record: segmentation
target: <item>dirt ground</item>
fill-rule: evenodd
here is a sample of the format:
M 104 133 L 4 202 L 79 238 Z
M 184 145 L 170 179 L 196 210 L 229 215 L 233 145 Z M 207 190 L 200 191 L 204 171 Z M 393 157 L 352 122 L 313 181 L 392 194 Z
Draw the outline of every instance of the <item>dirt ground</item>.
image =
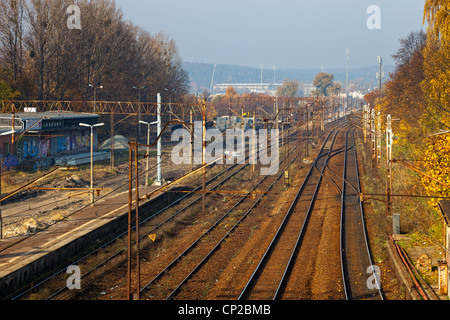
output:
M 24 190 L 2 203 L 3 233 L 3 238 L 17 237 L 32 234 L 61 220 L 78 210 L 89 204 L 90 198 L 86 191 L 80 190 Z M 94 164 L 94 188 L 105 188 L 94 198 L 98 201 L 104 201 L 115 194 L 128 190 L 128 163 L 116 164 L 114 170 L 110 169 L 109 160 Z M 85 165 L 75 171 L 58 171 L 51 175 L 43 181 L 32 186 L 42 188 L 90 188 L 90 171 L 89 166 Z M 43 173 L 26 174 L 13 171 L 5 173 L 3 179 L 8 182 L 8 188 L 2 187 L 4 195 L 38 177 L 43 175 Z M 189 170 L 189 166 L 179 166 L 173 167 L 165 166 L 161 176 L 167 180 L 179 176 Z M 139 166 L 141 174 L 146 165 L 146 160 L 142 159 Z M 156 160 L 152 157 L 149 162 L 152 169 L 156 164 Z M 149 174 L 150 179 L 155 174 L 154 170 Z M 145 183 L 141 177 L 141 184 Z

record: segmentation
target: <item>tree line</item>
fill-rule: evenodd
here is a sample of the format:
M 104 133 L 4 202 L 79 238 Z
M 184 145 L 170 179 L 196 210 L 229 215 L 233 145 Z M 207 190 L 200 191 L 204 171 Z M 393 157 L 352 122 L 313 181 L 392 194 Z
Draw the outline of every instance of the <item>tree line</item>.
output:
M 390 75 L 390 80 L 385 83 L 381 91 L 377 90 L 365 96 L 366 101 L 375 109 L 385 115 L 390 113 L 395 120 L 395 135 L 399 138 L 396 142 L 406 154 L 402 155 L 410 159 L 418 159 L 422 169 L 429 175 L 422 178 L 422 184 L 429 195 L 438 196 L 450 196 L 450 191 L 447 187 L 450 183 L 450 85 L 450 18 L 448 11 L 450 0 L 425 0 L 423 22 L 428 24 L 426 32 L 422 31 L 412 32 L 405 38 L 400 40 L 400 47 L 394 57 L 396 64 L 396 69 Z
M 182 62 L 175 41 L 163 32 L 152 34 L 142 28 L 124 19 L 122 11 L 117 7 L 114 0 L 78 0 L 79 17 L 73 17 L 67 13 L 67 8 L 74 3 L 68 0 L 0 0 L 0 100 L 32 100 L 86 100 L 137 101 L 140 95 L 141 101 L 155 101 L 157 91 L 176 102 L 188 91 L 188 75 L 182 67 Z M 80 28 L 68 28 L 68 21 L 71 17 L 79 19 Z

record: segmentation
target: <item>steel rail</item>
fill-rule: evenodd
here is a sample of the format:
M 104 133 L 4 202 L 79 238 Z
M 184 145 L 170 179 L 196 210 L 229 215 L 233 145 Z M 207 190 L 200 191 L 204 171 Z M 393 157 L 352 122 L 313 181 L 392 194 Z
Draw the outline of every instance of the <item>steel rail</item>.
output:
M 212 255 L 215 252 L 219 249 L 222 244 L 241 223 L 261 201 L 273 187 L 278 180 L 284 175 L 284 171 L 282 171 L 266 190 L 248 210 L 243 215 L 234 225 L 220 240 L 216 245 L 188 275 L 171 293 L 166 299 L 166 300 L 170 299 L 180 290 L 181 286 L 187 282 L 206 262 Z M 297 159 L 298 155 L 297 154 L 290 162 L 286 167 L 287 168 L 292 165 L 293 162 Z M 267 178 L 266 176 L 253 188 L 255 188 Z M 296 147 L 289 153 L 291 153 L 298 147 Z
M 300 187 L 285 216 L 272 240 L 251 276 L 238 298 L 239 300 L 247 298 L 250 292 L 257 280 L 261 274 L 275 246 L 284 230 L 286 225 L 297 202 L 311 176 L 314 169 L 316 163 L 323 155 L 322 153 L 328 141 L 332 134 L 337 129 L 335 129 L 330 132 L 325 140 L 319 153 L 314 162 L 311 166 L 303 181 L 302 185 Z M 280 288 L 280 284 L 274 297 L 275 299 Z M 283 277 L 284 278 L 286 271 L 286 269 Z
M 335 133 L 324 163 L 322 170 L 307 212 L 296 242 L 282 277 L 279 283 L 279 285 L 273 297 L 273 301 L 274 300 L 278 299 L 283 293 L 286 286 L 288 280 L 290 276 L 297 257 L 305 231 L 307 227 L 309 219 L 315 203 L 316 197 L 320 187 L 322 179 L 324 173 L 331 155 L 336 138 L 341 129 L 339 127 Z M 314 167 L 318 168 L 317 167 L 318 159 L 314 162 Z M 295 203 L 290 212 L 292 212 L 297 202 L 298 201 L 294 200 Z
M 139 236 L 139 239 L 143 239 L 151 233 L 173 219 L 182 212 L 203 198 L 201 196 L 176 212 L 159 224 L 143 234 Z M 201 189 L 202 185 L 192 190 L 193 191 L 179 198 L 172 203 L 150 216 L 140 222 L 139 225 L 144 225 L 148 220 L 152 219 L 166 210 L 175 205 L 187 197 L 195 194 L 197 190 Z M 125 251 L 125 249 L 121 249 L 120 251 L 114 253 L 99 263 L 81 276 L 81 280 L 90 274 Z M 75 261 L 70 264 L 75 264 L 99 251 L 112 243 L 127 233 L 127 230 L 109 241 L 105 244 Z M 13 298 L 16 299 L 53 278 L 67 269 L 63 268 L 54 274 Z M 219 187 L 249 165 L 249 163 L 247 163 L 214 186 L 211 190 L 217 189 Z M 222 171 L 207 181 L 206 184 L 209 184 L 225 173 L 230 171 L 241 163 L 237 163 Z M 66 287 L 63 287 L 46 298 L 46 300 L 51 299 L 66 290 Z M 134 230 L 136 226 L 132 226 L 132 230 Z M 247 156 L 244 161 L 250 157 Z M 285 142 L 286 144 L 288 139 L 287 138 Z M 134 244 L 135 240 L 131 243 Z
M 174 267 L 177 262 L 188 253 L 208 234 L 219 225 L 220 222 L 224 219 L 246 199 L 249 194 L 259 186 L 262 182 L 266 180 L 269 176 L 264 176 L 264 178 L 260 179 L 259 182 L 254 185 L 251 190 L 238 201 L 223 215 L 206 231 L 199 237 L 186 249 L 159 273 L 149 282 L 142 288 L 141 292 L 148 288 L 151 284 L 158 280 L 161 276 L 173 267 Z M 202 260 L 188 275 L 171 293 L 166 299 L 170 299 L 180 288 L 211 256 L 219 247 L 220 245 L 226 238 L 238 225 L 259 202 L 266 194 L 266 190 L 253 205 L 229 231 L 219 242 Z M 295 146 L 282 160 L 283 163 L 288 157 L 292 153 L 296 150 L 297 146 Z M 272 186 L 284 173 L 284 170 L 272 184 L 268 191 Z M 289 165 L 294 161 L 292 160 Z
M 369 261 L 372 266 L 374 265 L 371 256 L 369 245 L 369 241 L 367 233 L 366 226 L 364 218 L 364 209 L 363 204 L 360 198 L 358 196 L 358 200 L 361 214 L 361 222 L 363 233 L 364 233 L 365 245 Z M 356 172 L 356 178 L 357 184 L 358 194 L 361 194 L 361 188 L 359 174 L 358 158 L 357 155 L 356 148 L 353 148 L 354 158 L 355 156 Z M 379 280 L 377 274 L 376 276 L 375 271 L 372 267 L 372 274 L 376 280 L 377 288 L 378 293 L 382 301 L 384 299 L 383 297 L 381 284 L 377 281 Z M 355 140 L 355 129 L 352 134 L 353 136 L 353 140 Z
M 147 221 L 154 218 L 162 213 L 166 210 L 176 205 L 187 197 L 195 194 L 195 191 L 201 189 L 203 186 L 198 186 L 189 193 L 177 199 L 173 202 L 166 206 L 147 218 L 140 221 L 139 225 L 144 228 Z M 201 199 L 201 196 L 191 202 L 151 229 L 138 237 L 139 239 L 143 239 L 151 233 L 170 221 L 178 215 Z M 100 267 L 124 252 L 127 249 L 121 249 L 105 259 L 89 270 L 82 275 L 81 274 L 81 279 L 86 277 Z M 125 231 L 120 234 L 103 245 L 72 263 L 72 264 L 76 264 L 85 259 L 118 240 L 121 236 L 122 238 L 129 231 Z M 236 167 L 239 164 L 234 164 L 234 165 L 222 171 L 204 183 L 209 184 L 215 180 L 220 176 Z M 223 184 L 236 174 L 245 168 L 245 165 L 221 181 L 215 186 L 211 190 L 215 189 Z M 51 299 L 67 289 L 64 287 L 46 298 L 46 300 Z M 65 271 L 63 267 L 59 272 L 44 280 L 46 282 L 56 275 Z M 131 230 L 134 230 L 136 226 L 132 226 Z M 136 240 L 133 240 L 132 245 L 134 245 Z M 35 286 L 43 284 L 41 282 Z
M 348 278 L 349 272 L 345 256 L 347 251 L 345 237 L 345 227 L 346 223 L 345 219 L 346 205 L 346 186 L 349 186 L 355 190 L 358 196 L 361 193 L 359 176 L 359 172 L 357 154 L 355 146 L 355 133 L 356 129 L 353 125 L 346 133 L 346 143 L 345 141 L 346 150 L 344 154 L 344 165 L 342 177 L 341 209 L 340 228 L 340 253 L 341 267 L 342 281 L 344 289 L 345 299 L 350 301 L 351 297 L 351 284 L 348 283 Z M 369 241 L 367 236 L 364 218 L 364 209 L 360 198 L 358 197 L 359 210 L 361 219 L 362 233 L 364 241 L 363 245 L 365 249 L 370 266 L 373 266 L 369 246 Z M 352 153 L 355 163 L 356 187 L 347 179 L 348 162 L 348 158 Z M 379 282 L 378 276 L 373 268 L 371 268 L 372 274 L 376 282 L 376 287 L 381 300 L 383 300 L 383 297 L 381 289 L 381 285 Z M 353 145 L 349 148 L 349 134 L 351 134 L 353 138 Z M 349 151 L 353 148 L 353 152 Z
M 44 279 L 36 284 L 31 286 L 26 286 L 27 290 L 16 294 L 11 300 L 15 300 L 26 294 L 39 286 L 40 286 L 56 276 L 66 271 L 66 267 L 62 267 L 59 271 L 57 271 L 48 277 Z M 83 256 L 75 261 L 71 262 L 71 264 L 77 264 L 81 261 L 89 257 L 116 241 L 121 237 L 125 235 L 129 231 L 124 231 L 107 242 L 101 246 Z M 182 200 L 192 194 L 187 194 L 179 198 L 156 213 L 145 219 L 140 222 L 140 225 L 144 225 L 149 219 L 153 218 L 159 214 L 163 212 L 169 208 L 177 204 Z M 84 274 L 80 277 L 82 278 L 86 276 L 97 268 L 118 255 L 122 253 L 125 249 L 120 250 L 120 251 L 113 254 L 95 267 Z M 209 184 L 223 174 L 230 171 L 238 165 L 234 163 L 234 165 L 222 171 L 207 181 L 206 184 Z M 59 290 L 46 298 L 47 300 L 52 298 L 66 289 L 65 287 Z M 201 185 L 193 190 L 198 190 L 203 187 Z M 165 221 L 165 222 L 170 221 L 172 217 Z M 229 180 L 230 176 L 225 179 L 225 180 Z M 183 210 L 192 204 L 189 204 L 188 206 L 182 209 Z M 135 226 L 131 229 L 134 230 Z M 220 184 L 224 181 L 222 181 L 218 184 Z M 145 236 L 144 234 L 141 238 Z M 162 224 L 158 225 L 161 226 Z
M 344 225 L 345 197 L 347 169 L 348 141 L 348 130 L 346 133 L 345 147 L 344 158 L 344 163 L 342 183 L 341 200 L 341 205 L 340 212 L 341 210 L 340 219 L 340 256 L 341 268 L 342 280 L 344 289 L 345 299 L 348 300 L 348 294 L 346 276 L 347 272 L 345 263 L 344 262 Z

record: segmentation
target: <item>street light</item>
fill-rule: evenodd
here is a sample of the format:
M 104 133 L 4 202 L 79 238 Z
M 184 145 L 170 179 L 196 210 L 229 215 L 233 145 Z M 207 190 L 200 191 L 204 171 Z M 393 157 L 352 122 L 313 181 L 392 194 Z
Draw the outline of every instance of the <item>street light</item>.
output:
M 165 88 L 164 90 L 168 92 L 169 98 L 169 107 L 170 111 L 169 116 L 169 120 L 171 120 L 172 115 L 173 111 L 172 113 L 171 98 L 171 93 L 169 89 Z
M 140 112 L 141 98 L 141 90 L 145 88 L 145 86 L 138 87 L 134 86 L 133 85 L 133 89 L 134 89 L 138 90 L 138 98 L 139 102 L 138 107 L 138 118 L 140 124 L 141 118 Z M 139 124 L 138 126 L 138 141 L 140 141 L 141 135 L 141 128 Z
M 105 123 L 100 123 L 92 125 L 87 124 L 83 123 L 79 123 L 79 126 L 88 127 L 90 127 L 91 131 L 90 138 L 90 148 L 91 146 L 90 154 L 91 159 L 90 174 L 90 187 L 91 191 L 90 200 L 92 205 L 93 205 L 94 199 L 93 180 L 93 128 L 96 127 L 103 126 L 104 124 Z
M 96 91 L 97 87 L 99 89 L 103 89 L 103 86 L 102 85 L 96 86 L 91 85 L 93 84 L 89 84 L 89 87 L 92 87 L 94 90 L 94 114 L 96 110 Z
M 149 155 L 150 149 L 149 151 L 150 139 L 150 125 L 154 124 L 158 124 L 158 121 L 150 122 L 150 123 L 140 120 L 139 123 L 146 124 L 148 128 L 147 133 L 147 152 L 146 171 L 146 175 L 145 182 L 146 186 L 148 184 L 149 166 Z

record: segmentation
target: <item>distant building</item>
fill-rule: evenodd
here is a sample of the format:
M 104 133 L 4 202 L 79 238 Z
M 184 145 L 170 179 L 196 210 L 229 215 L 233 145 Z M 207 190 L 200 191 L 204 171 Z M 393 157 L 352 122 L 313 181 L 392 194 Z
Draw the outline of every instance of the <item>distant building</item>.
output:
M 311 97 L 313 93 L 316 89 L 316 87 L 312 84 L 303 84 L 303 87 L 299 87 L 301 88 L 299 89 L 303 91 L 303 96 L 306 97 Z
M 242 129 L 242 120 L 240 117 L 236 116 L 221 116 L 216 118 L 216 128 L 220 130 L 220 131 L 224 131 L 228 129 Z M 253 128 L 253 117 L 243 117 L 244 123 L 244 131 Z M 261 120 L 262 122 L 262 119 L 258 119 L 256 120 Z M 259 127 L 255 128 L 258 129 Z
M 215 84 L 213 88 L 214 93 L 225 93 L 227 88 L 231 86 L 235 89 L 236 92 L 241 94 L 244 93 L 260 93 L 272 95 L 274 96 L 276 91 L 276 87 L 283 84 L 261 83 L 222 83 L 220 84 Z
M 76 153 L 90 151 L 90 127 L 80 127 L 78 123 L 85 123 L 91 125 L 98 123 L 98 114 L 55 112 L 26 112 L 11 114 L 0 114 L 0 156 L 3 162 L 3 166 L 10 167 L 21 165 L 31 166 L 35 168 L 50 166 L 55 163 L 55 158 Z M 94 126 L 94 146 L 97 147 L 97 130 Z

